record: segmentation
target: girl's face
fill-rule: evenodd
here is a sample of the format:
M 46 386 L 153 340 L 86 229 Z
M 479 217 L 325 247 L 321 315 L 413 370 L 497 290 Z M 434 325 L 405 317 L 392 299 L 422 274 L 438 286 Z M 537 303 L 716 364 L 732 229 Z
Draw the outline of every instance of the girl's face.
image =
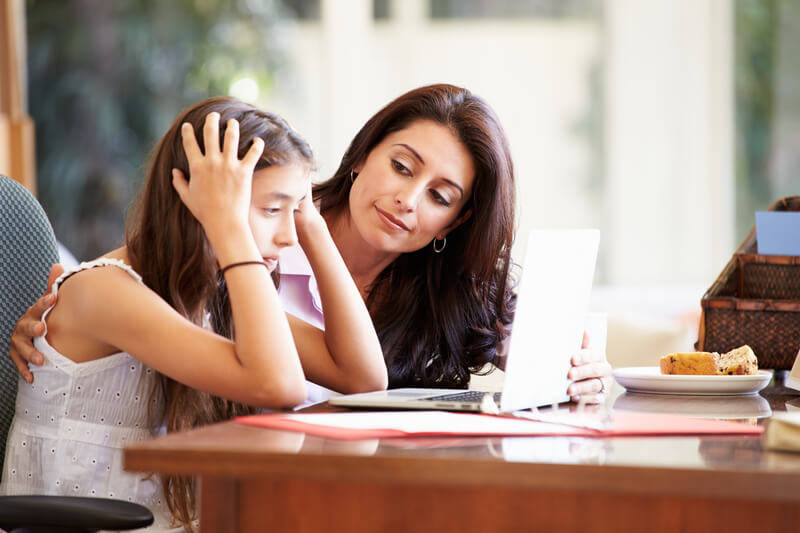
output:
M 464 145 L 447 127 L 430 120 L 417 120 L 404 129 L 388 135 L 369 153 L 365 161 L 354 169 L 358 174 L 350 191 L 349 202 L 351 218 L 364 240 L 376 250 L 396 254 L 415 251 L 429 245 L 434 238 L 442 238 L 469 217 L 470 212 L 458 216 L 470 197 L 475 173 L 471 156 Z
M 251 202 L 249 212 L 249 224 L 257 246 L 270 271 L 274 271 L 278 263 L 279 254 L 285 247 L 297 244 L 297 237 L 294 217 L 295 211 L 309 191 L 310 181 L 308 169 L 295 163 L 283 166 L 273 166 L 256 171 L 253 176 Z

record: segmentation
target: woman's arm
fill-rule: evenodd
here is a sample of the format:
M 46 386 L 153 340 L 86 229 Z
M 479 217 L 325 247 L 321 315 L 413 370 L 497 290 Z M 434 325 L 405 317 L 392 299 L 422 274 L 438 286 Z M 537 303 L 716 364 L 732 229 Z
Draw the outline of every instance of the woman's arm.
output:
M 568 373 L 568 378 L 573 381 L 569 386 L 567 392 L 573 401 L 578 401 L 582 396 L 590 400 L 601 400 L 600 394 L 604 393 L 610 388 L 612 369 L 605 356 L 604 352 L 592 349 L 591 340 L 588 334 L 584 331 L 581 350 L 571 357 L 571 367 Z M 503 371 L 506 367 L 507 354 L 510 343 L 510 332 L 498 343 L 496 353 L 492 363 Z
M 65 271 L 61 264 L 54 264 L 50 270 L 46 292 L 33 304 L 26 311 L 16 324 L 11 337 L 9 355 L 21 377 L 28 383 L 33 383 L 34 377 L 28 365 L 33 364 L 38 366 L 42 365 L 44 360 L 42 354 L 37 351 L 33 345 L 33 338 L 42 335 L 45 330 L 44 324 L 41 319 L 44 312 L 55 303 L 55 297 L 51 292 L 53 283 Z
M 573 381 L 569 386 L 567 392 L 573 401 L 577 401 L 584 397 L 591 401 L 594 400 L 598 401 L 603 400 L 599 395 L 608 391 L 611 385 L 612 368 L 602 352 L 592 349 L 588 335 L 584 333 L 581 350 L 571 357 L 571 367 L 568 373 L 568 378 Z M 510 336 L 506 336 L 498 346 L 497 353 L 492 363 L 504 371 L 507 358 L 507 353 Z
M 385 389 L 388 383 L 387 371 L 381 347 L 370 316 L 355 284 L 331 237 L 325 221 L 313 205 L 310 190 L 295 218 L 299 242 L 310 263 L 316 279 L 322 303 L 325 325 L 324 332 L 293 316 L 288 315 L 301 361 L 309 379 L 326 387 L 341 392 L 349 393 Z
M 592 349 L 591 340 L 586 332 L 584 333 L 581 350 L 571 358 L 572 366 L 567 377 L 573 381 L 567 391 L 573 401 L 586 397 L 590 400 L 603 400 L 599 395 L 608 391 L 611 385 L 612 368 L 602 351 Z

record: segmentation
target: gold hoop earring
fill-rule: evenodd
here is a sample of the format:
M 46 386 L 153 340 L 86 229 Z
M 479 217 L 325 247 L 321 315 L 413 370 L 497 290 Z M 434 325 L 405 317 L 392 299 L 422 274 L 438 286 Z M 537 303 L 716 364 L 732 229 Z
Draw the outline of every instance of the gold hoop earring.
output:
M 446 245 L 446 235 L 441 241 L 441 246 L 437 245 L 438 238 L 434 238 L 432 245 L 433 245 L 433 251 L 436 253 L 440 253 L 445 249 Z

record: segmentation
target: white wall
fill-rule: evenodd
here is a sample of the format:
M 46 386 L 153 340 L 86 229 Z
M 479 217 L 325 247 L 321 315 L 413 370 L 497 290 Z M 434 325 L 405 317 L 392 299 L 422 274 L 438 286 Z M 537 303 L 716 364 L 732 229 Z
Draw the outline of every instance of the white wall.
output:
M 597 226 L 603 230 L 598 282 L 620 285 L 710 284 L 733 250 L 733 204 L 730 0 L 606 0 L 603 17 L 595 19 L 489 19 L 445 21 L 427 19 L 424 0 L 394 1 L 390 21 L 372 21 L 370 0 L 322 0 L 322 22 L 287 26 L 284 37 L 291 48 L 290 68 L 280 75 L 264 105 L 282 113 L 312 142 L 319 162 L 319 180 L 330 175 L 353 135 L 368 117 L 388 101 L 410 88 L 433 82 L 448 82 L 468 87 L 493 105 L 507 131 L 518 177 L 519 229 L 514 255 L 523 258 L 525 236 L 533 226 Z M 605 121 L 602 157 L 592 158 L 599 139 L 581 130 L 594 105 L 598 105 Z M 605 98 L 593 101 L 589 79 L 598 68 Z
M 608 219 L 606 269 L 608 282 L 624 284 L 713 281 L 734 250 L 733 187 L 734 189 L 731 7 L 729 0 L 606 0 L 606 175 L 605 202 Z

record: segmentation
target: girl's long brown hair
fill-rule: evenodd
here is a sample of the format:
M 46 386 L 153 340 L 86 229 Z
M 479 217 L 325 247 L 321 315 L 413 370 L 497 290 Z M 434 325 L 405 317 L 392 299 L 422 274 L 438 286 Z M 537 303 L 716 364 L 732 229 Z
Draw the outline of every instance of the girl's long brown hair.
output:
M 232 98 L 220 97 L 198 102 L 181 113 L 155 148 L 143 188 L 129 216 L 126 231 L 127 252 L 132 268 L 141 275 L 145 284 L 193 323 L 207 327 L 229 338 L 233 337 L 231 313 L 224 281 L 218 274 L 218 264 L 201 225 L 181 201 L 172 184 L 171 170 L 177 167 L 190 180 L 188 162 L 183 148 L 180 127 L 186 121 L 193 126 L 199 145 L 203 147 L 203 126 L 207 113 L 216 112 L 220 114 L 220 144 L 223 138 L 227 121 L 232 118 L 239 122 L 240 138 L 238 150 L 239 158 L 243 157 L 256 137 L 264 139 L 265 148 L 255 170 L 275 165 L 299 164 L 310 167 L 314 164 L 311 148 L 282 118 Z M 217 397 L 194 389 L 161 375 L 159 390 L 153 394 L 164 394 L 166 408 L 163 413 L 151 413 L 155 425 L 164 424 L 168 432 L 184 430 L 254 412 L 252 407 Z M 195 486 L 193 478 L 182 476 L 162 476 L 162 482 L 167 504 L 174 517 L 192 532 L 195 513 Z
M 434 253 L 431 246 L 401 255 L 375 279 L 367 299 L 367 304 L 384 351 L 391 387 L 408 386 L 466 387 L 471 374 L 493 359 L 508 333 L 517 301 L 508 281 L 512 263 L 510 255 L 514 234 L 515 187 L 513 165 L 505 134 L 494 112 L 481 98 L 460 87 L 439 84 L 419 88 L 403 94 L 370 118 L 354 138 L 334 175 L 314 188 L 314 199 L 320 201 L 321 211 L 336 216 L 349 216 L 348 201 L 352 184 L 351 172 L 388 134 L 405 128 L 417 120 L 432 120 L 450 129 L 471 154 L 475 170 L 475 178 L 471 197 L 461 213 L 471 208 L 473 215 L 447 235 L 446 249 L 441 253 Z

